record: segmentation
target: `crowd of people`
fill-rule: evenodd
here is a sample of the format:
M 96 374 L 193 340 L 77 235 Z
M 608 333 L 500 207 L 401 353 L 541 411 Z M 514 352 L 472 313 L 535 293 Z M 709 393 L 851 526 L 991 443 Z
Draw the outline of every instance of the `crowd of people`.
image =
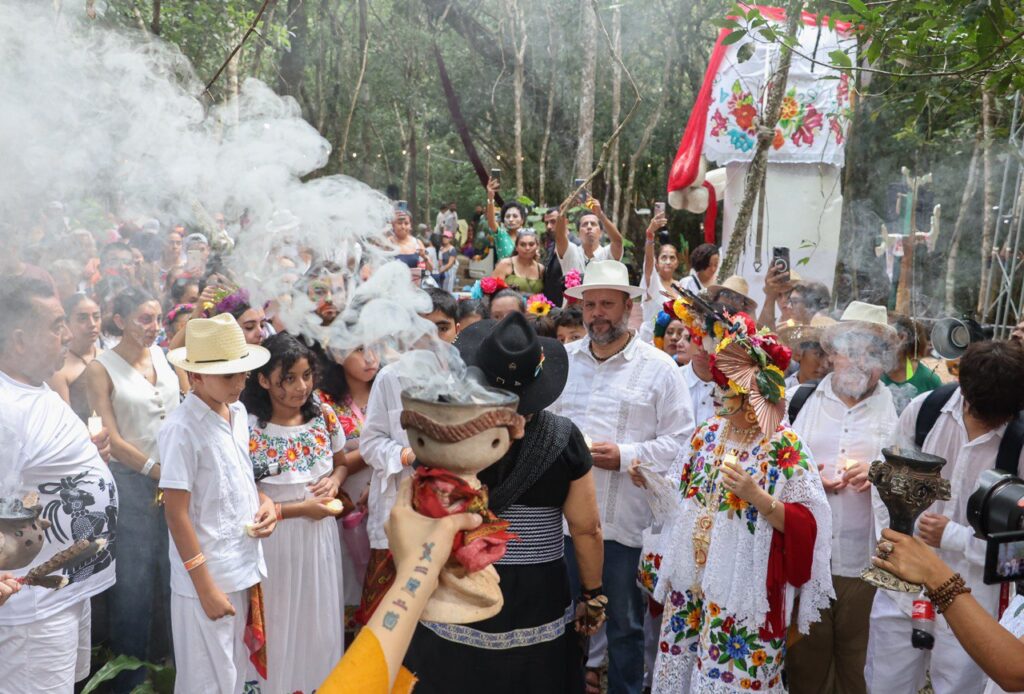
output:
M 441 208 L 433 226 L 419 229 L 402 201 L 379 241 L 429 299 L 421 316 L 488 387 L 513 392 L 526 427 L 501 459 L 480 474 L 490 506 L 514 537 L 496 563 L 504 604 L 497 616 L 463 625 L 419 619 L 457 534 L 480 524 L 473 513 L 430 521 L 412 510 L 412 481 L 422 470 L 402 422 L 402 393 L 416 383 L 393 348 L 370 343 L 342 351 L 288 326 L 276 302 L 257 303 L 223 260 L 231 250 L 206 234 L 154 219 L 91 230 L 53 219 L 26 244 L 7 245 L 0 301 L 0 431 L 14 435 L 0 478 L 0 532 L 7 514 L 28 511 L 46 539 L 32 567 L 84 542 L 92 550 L 62 568 L 63 588 L 23 585 L 21 565 L 0 573 L 0 692 L 69 692 L 94 669 L 90 646 L 176 669 L 176 692 L 254 693 L 416 691 L 424 694 L 474 691 L 611 694 L 754 691 L 915 693 L 929 681 L 935 694 L 980 694 L 1014 681 L 961 639 L 953 614 L 1001 616 L 1000 590 L 982 582 L 985 547 L 967 522 L 967 500 L 1024 404 L 1024 350 L 1018 337 L 972 344 L 953 369 L 935 360 L 920 322 L 859 300 L 837 309 L 826 286 L 771 266 L 760 303 L 743 277 L 718 277 L 719 248 L 705 243 L 686 253 L 663 237 L 664 212 L 652 217 L 633 273 L 623 262 L 623 236 L 592 197 L 573 214 L 555 207 L 542 212 L 543 231 L 527 224 L 530 211 L 514 200 L 497 209 L 498 180 L 490 181 L 477 219 L 466 229 L 453 202 Z M 921 515 L 914 539 L 893 532 L 868 472 L 887 447 L 912 444 L 943 459 L 952 494 Z M 347 308 L 330 276 L 353 272 L 299 247 L 287 259 L 321 326 L 330 326 Z M 952 619 L 937 621 L 933 651 L 911 646 L 914 599 L 929 599 Z M 878 590 L 859 577 L 873 562 L 925 584 L 924 597 Z M 138 667 L 102 685 L 115 692 L 131 692 L 148 674 Z M 469 278 L 468 260 L 493 253 L 492 274 Z M 244 246 L 246 234 L 218 215 L 216 233 Z M 1018 596 L 1005 611 L 1016 638 L 1024 635 Z M 356 268 L 364 282 L 381 268 Z M 487 247 L 472 246 L 478 228 Z

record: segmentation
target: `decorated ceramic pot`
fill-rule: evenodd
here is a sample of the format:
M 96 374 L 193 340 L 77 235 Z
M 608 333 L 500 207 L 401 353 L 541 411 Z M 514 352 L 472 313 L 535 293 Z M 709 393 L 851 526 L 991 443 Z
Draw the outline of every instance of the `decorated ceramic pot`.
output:
M 513 440 L 522 436 L 525 420 L 516 412 L 518 397 L 496 389 L 491 400 L 483 403 L 448 402 L 425 400 L 402 393 L 403 412 L 400 419 L 418 463 L 426 468 L 443 470 L 459 478 L 473 490 L 480 490 L 479 497 L 468 507 L 448 504 L 445 481 L 419 474 L 414 479 L 414 508 L 433 517 L 463 511 L 477 512 L 485 519 L 482 527 L 457 539 L 457 545 L 474 549 L 500 535 L 505 526 L 486 507 L 486 493 L 475 474 L 498 461 L 508 450 Z M 426 621 L 460 624 L 476 622 L 497 615 L 503 604 L 498 575 L 489 558 L 481 569 L 466 556 L 465 548 L 455 551 L 440 574 L 438 587 L 420 618 Z M 439 508 L 432 513 L 415 504 L 423 485 L 432 485 L 433 498 Z M 489 527 L 495 533 L 488 539 Z
M 10 570 L 19 569 L 29 565 L 41 551 L 45 538 L 45 530 L 51 526 L 48 520 L 38 518 L 42 509 L 36 495 L 28 495 L 24 499 L 8 498 L 0 498 L 0 570 Z

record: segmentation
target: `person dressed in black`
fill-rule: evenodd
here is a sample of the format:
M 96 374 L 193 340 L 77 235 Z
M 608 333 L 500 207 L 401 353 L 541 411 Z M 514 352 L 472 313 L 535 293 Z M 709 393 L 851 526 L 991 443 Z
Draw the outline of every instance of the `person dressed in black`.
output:
M 524 438 L 515 441 L 505 456 L 477 476 L 488 488 L 490 509 L 507 521 L 519 539 L 509 542 L 505 556 L 495 564 L 505 604 L 493 618 L 466 625 L 420 622 L 404 663 L 418 678 L 416 694 L 457 694 L 464 692 L 559 694 L 583 692 L 586 643 L 603 620 L 606 601 L 602 591 L 603 543 L 591 469 L 592 459 L 582 434 L 570 420 L 544 411 L 560 394 L 567 380 L 568 362 L 564 347 L 555 339 L 538 337 L 523 314 L 513 312 L 500 322 L 485 319 L 464 330 L 455 342 L 465 362 L 490 386 L 512 392 L 520 398 L 518 411 L 527 418 Z M 583 588 L 581 596 L 571 595 L 564 553 L 562 521 L 563 513 L 572 536 Z

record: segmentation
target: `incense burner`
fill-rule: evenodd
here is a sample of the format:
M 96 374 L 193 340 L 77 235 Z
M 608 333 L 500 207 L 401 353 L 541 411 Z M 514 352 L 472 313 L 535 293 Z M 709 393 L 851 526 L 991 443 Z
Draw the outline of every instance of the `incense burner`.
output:
M 433 495 L 433 509 L 427 509 L 422 502 L 424 476 L 414 476 L 414 509 L 435 517 L 462 511 L 478 512 L 484 519 L 484 525 L 457 538 L 456 546 L 468 547 L 475 542 L 481 545 L 489 533 L 501 534 L 501 521 L 486 509 L 486 494 L 476 474 L 504 456 L 514 439 L 522 436 L 525 421 L 516 411 L 518 397 L 501 391 L 492 391 L 493 398 L 483 403 L 447 402 L 420 399 L 403 392 L 401 421 L 419 465 L 448 472 L 467 484 L 460 487 L 481 492 L 470 506 L 460 506 L 449 500 L 447 489 L 452 485 L 435 484 L 428 493 Z M 465 561 L 454 552 L 440 573 L 438 586 L 420 618 L 426 621 L 459 624 L 476 622 L 497 615 L 503 604 L 498 574 L 487 558 L 484 568 L 476 568 L 477 564 Z M 503 541 L 498 556 L 504 553 Z
M 873 461 L 867 476 L 876 489 L 889 514 L 891 530 L 913 536 L 916 518 L 936 500 L 948 500 L 950 496 L 950 482 L 941 477 L 941 470 L 947 461 L 941 457 L 917 451 L 895 447 L 883 449 L 884 461 Z M 920 585 L 907 582 L 879 567 L 871 566 L 862 571 L 861 578 L 876 587 L 899 592 L 916 593 L 922 589 Z
M 29 565 L 38 555 L 43 547 L 46 529 L 50 527 L 50 522 L 39 517 L 42 509 L 38 502 L 38 495 L 30 494 L 21 499 L 6 497 L 0 499 L 0 569 L 5 570 L 19 569 Z

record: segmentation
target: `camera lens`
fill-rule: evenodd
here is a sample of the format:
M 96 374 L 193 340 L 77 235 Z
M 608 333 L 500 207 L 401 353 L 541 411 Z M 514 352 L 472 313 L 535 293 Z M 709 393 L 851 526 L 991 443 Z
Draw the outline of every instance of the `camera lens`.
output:
M 1010 474 L 994 470 L 986 470 L 979 477 L 978 486 L 968 499 L 967 514 L 968 519 L 977 536 L 983 539 L 994 533 L 1010 532 L 1022 529 L 1024 518 L 1024 481 Z

